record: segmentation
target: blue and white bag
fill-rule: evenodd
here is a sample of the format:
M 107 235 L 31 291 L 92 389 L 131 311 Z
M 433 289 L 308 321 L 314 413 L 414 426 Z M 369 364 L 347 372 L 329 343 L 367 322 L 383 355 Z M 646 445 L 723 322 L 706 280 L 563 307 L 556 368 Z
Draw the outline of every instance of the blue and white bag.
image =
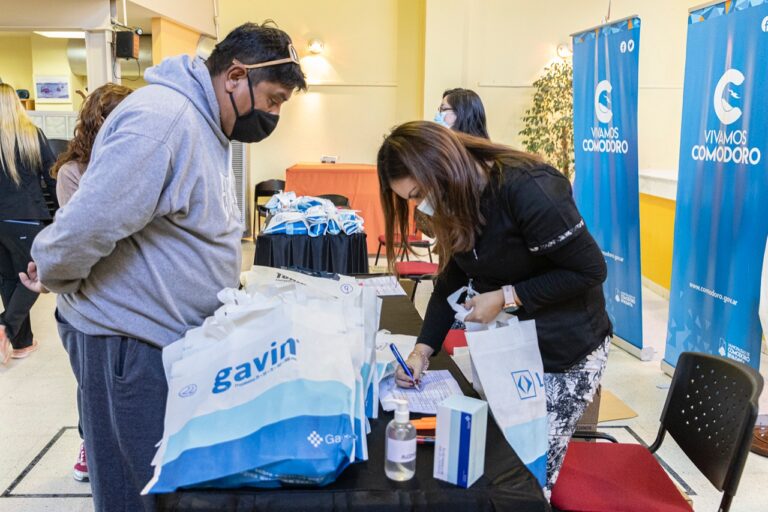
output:
M 362 289 L 350 277 L 342 282 L 324 280 L 271 268 L 262 272 L 261 282 L 246 283 L 246 290 L 224 290 L 218 295 L 225 304 L 199 328 L 190 330 L 184 338 L 166 348 L 163 356 L 169 383 L 164 434 L 153 462 L 156 473 L 143 492 L 160 493 L 191 486 L 234 487 L 243 485 L 273 487 L 288 483 L 322 485 L 332 482 L 349 463 L 367 458 L 366 427 L 362 365 L 374 347 L 366 344 Z M 300 281 L 312 281 L 313 287 Z

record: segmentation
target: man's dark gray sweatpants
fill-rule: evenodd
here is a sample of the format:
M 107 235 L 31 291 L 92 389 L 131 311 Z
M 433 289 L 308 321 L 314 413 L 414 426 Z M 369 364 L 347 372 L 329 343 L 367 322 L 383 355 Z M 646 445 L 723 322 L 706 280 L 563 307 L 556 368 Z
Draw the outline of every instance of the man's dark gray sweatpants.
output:
M 140 492 L 152 475 L 151 461 L 155 452 L 155 445 L 162 437 L 167 388 L 160 349 L 137 339 L 117 336 L 89 336 L 75 329 L 57 311 L 58 330 L 68 354 L 78 385 L 81 419 L 96 512 L 131 512 L 155 510 L 153 496 L 140 497 Z

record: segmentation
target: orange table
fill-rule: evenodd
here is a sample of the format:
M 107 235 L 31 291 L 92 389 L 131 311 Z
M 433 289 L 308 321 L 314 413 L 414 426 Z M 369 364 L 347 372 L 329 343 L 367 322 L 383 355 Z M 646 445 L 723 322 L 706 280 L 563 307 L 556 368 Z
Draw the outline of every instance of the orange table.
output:
M 365 220 L 364 227 L 367 236 L 368 254 L 375 254 L 378 247 L 378 237 L 384 234 L 384 216 L 379 197 L 379 184 L 376 166 L 365 164 L 313 164 L 299 163 L 287 169 L 285 190 L 294 192 L 299 196 L 309 195 L 314 196 L 325 194 L 340 194 L 349 198 L 352 209 L 358 210 L 360 216 Z

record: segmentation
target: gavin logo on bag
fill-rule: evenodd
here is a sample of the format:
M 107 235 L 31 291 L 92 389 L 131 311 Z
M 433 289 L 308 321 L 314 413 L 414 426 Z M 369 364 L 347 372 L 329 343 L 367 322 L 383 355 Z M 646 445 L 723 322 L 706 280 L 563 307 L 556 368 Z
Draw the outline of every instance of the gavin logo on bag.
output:
M 516 371 L 511 373 L 516 389 L 521 400 L 525 400 L 537 397 L 536 385 L 533 376 L 529 370 L 524 370 L 522 371 Z
M 272 342 L 270 348 L 260 357 L 256 357 L 252 359 L 234 367 L 226 367 L 219 370 L 216 376 L 212 390 L 214 394 L 221 393 L 230 389 L 232 385 L 241 386 L 254 382 L 258 378 L 278 368 L 288 361 L 297 360 L 297 345 L 300 341 L 290 337 L 278 348 L 276 340 Z M 234 376 L 230 378 L 232 370 L 236 370 Z
M 354 441 L 357 437 L 354 435 L 346 434 L 342 435 L 336 434 L 327 434 L 323 437 L 315 431 L 313 430 L 307 438 L 307 440 L 314 448 L 318 448 L 320 445 L 324 443 L 328 445 L 339 444 L 346 440 L 350 440 Z

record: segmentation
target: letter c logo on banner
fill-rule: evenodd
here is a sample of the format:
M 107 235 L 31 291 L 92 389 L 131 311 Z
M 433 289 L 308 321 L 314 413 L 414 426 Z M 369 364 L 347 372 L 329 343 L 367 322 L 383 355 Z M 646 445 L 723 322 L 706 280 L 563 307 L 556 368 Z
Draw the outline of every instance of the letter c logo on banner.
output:
M 731 105 L 725 93 L 731 98 L 737 100 L 742 99 L 739 95 L 728 87 L 731 84 L 738 86 L 744 82 L 745 78 L 743 74 L 739 70 L 731 68 L 726 71 L 720 79 L 715 89 L 713 100 L 715 112 L 720 121 L 725 125 L 729 125 L 739 120 L 742 114 L 742 109 Z
M 767 16 L 762 20 L 761 25 L 761 27 L 763 31 L 768 33 L 768 16 Z
M 597 84 L 595 91 L 594 106 L 595 110 L 595 114 L 599 122 L 606 124 L 610 122 L 613 115 L 611 107 L 611 99 L 610 94 L 612 90 L 612 86 L 609 80 L 603 80 Z M 605 92 L 606 104 L 601 103 L 601 99 Z

